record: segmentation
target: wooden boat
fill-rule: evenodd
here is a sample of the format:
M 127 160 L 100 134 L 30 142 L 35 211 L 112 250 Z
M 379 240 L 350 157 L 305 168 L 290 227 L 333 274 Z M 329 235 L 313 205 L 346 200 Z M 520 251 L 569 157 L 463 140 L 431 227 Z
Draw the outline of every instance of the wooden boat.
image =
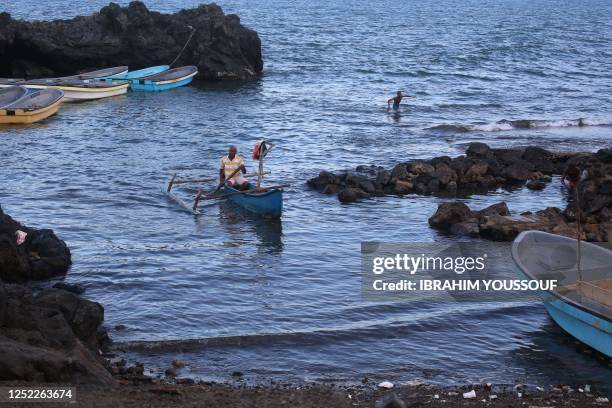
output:
M 56 113 L 60 106 L 64 93 L 61 89 L 45 89 L 27 94 L 14 102 L 0 108 L 0 123 L 5 124 L 27 124 L 37 122 L 46 118 Z
M 119 66 L 117 67 L 106 68 L 102 69 L 83 73 L 70 76 L 56 78 L 54 79 L 71 80 L 91 80 L 118 75 L 124 74 L 128 72 L 128 66 Z
M 512 247 L 513 259 L 524 275 L 533 280 L 558 280 L 558 287 L 545 293 L 544 306 L 553 320 L 562 328 L 572 336 L 609 357 L 612 357 L 612 251 L 597 245 L 581 242 L 574 239 L 537 231 L 527 231 L 520 234 L 515 240 Z
M 18 85 L 25 80 L 21 79 L 5 78 L 0 78 L 0 89 L 14 86 Z
M 69 102 L 76 101 L 91 100 L 111 97 L 127 93 L 128 83 L 119 83 L 115 84 L 96 80 L 72 80 L 50 79 L 25 80 L 21 85 L 29 89 L 61 89 L 65 94 L 65 101 Z
M 128 72 L 113 75 L 101 78 L 106 81 L 114 81 L 135 80 L 149 76 L 154 75 L 161 73 L 170 69 L 170 66 L 166 65 L 159 65 L 161 66 L 156 66 Z
M 0 108 L 11 104 L 15 102 L 20 99 L 28 93 L 27 88 L 20 86 L 11 86 L 0 90 Z
M 159 73 L 130 80 L 130 85 L 133 90 L 146 91 L 161 91 L 171 89 L 189 84 L 198 72 L 197 66 L 185 66 L 164 71 Z
M 275 188 L 267 189 L 267 191 L 261 192 L 242 193 L 238 190 L 226 185 L 223 188 L 223 195 L 227 195 L 228 200 L 245 209 L 257 215 L 269 218 L 280 218 L 282 213 L 283 192 L 282 188 Z

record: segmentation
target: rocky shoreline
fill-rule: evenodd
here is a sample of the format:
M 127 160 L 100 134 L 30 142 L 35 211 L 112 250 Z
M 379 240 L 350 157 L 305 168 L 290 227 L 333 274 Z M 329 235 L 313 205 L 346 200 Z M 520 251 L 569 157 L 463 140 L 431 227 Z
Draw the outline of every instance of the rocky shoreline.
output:
M 196 65 L 199 71 L 198 78 L 208 80 L 231 79 L 250 79 L 259 76 L 263 69 L 261 42 L 256 32 L 241 25 L 239 16 L 232 14 L 225 15 L 221 7 L 214 4 L 204 5 L 170 14 L 164 14 L 148 10 L 143 2 L 133 1 L 126 8 L 112 3 L 90 16 L 80 16 L 69 20 L 37 21 L 32 22 L 13 19 L 9 13 L 0 13 L 0 77 L 31 78 L 71 75 L 78 71 L 93 70 L 111 66 L 128 65 L 132 70 L 150 66 L 171 64 L 179 54 L 193 32 L 193 36 L 173 66 Z
M 341 203 L 350 203 L 376 196 L 400 196 L 408 194 L 431 195 L 442 197 L 467 197 L 473 194 L 484 194 L 502 188 L 511 189 L 524 186 L 533 190 L 540 190 L 553 180 L 553 176 L 563 176 L 571 167 L 582 173 L 582 180 L 578 186 L 582 232 L 582 239 L 598 242 L 612 242 L 612 149 L 602 149 L 595 153 L 566 153 L 552 152 L 535 146 L 517 149 L 494 149 L 482 143 L 471 143 L 464 155 L 453 158 L 442 156 L 427 160 L 418 160 L 398 164 L 391 169 L 369 166 L 359 166 L 355 170 L 335 174 L 324 170 L 318 176 L 307 181 L 310 187 L 325 194 L 336 194 Z M 458 202 L 441 204 L 429 222 L 432 227 L 461 235 L 478 236 L 505 241 L 514 239 L 521 231 L 532 229 L 576 237 L 578 229 L 576 205 L 574 195 L 570 192 L 568 206 L 563 210 L 551 207 L 541 211 L 523 213 L 519 216 L 512 216 L 506 204 L 502 203 L 480 211 L 473 211 L 465 204 Z

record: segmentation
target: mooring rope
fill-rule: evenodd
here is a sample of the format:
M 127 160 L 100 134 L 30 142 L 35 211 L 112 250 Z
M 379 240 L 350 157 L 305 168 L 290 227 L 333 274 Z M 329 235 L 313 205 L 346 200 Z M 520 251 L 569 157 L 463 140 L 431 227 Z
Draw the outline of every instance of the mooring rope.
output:
M 169 66 L 172 67 L 174 64 L 180 57 L 186 48 L 193 36 L 196 31 L 196 29 L 195 28 L 191 26 L 186 26 L 192 30 L 188 39 L 177 56 L 172 62 Z

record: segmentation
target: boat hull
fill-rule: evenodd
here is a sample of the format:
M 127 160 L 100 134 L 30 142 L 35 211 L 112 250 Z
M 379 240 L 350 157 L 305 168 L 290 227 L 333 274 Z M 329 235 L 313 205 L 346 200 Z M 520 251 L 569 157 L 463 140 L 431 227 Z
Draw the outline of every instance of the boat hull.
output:
M 0 124 L 31 124 L 45 119 L 55 114 L 59 110 L 62 99 L 50 105 L 41 109 L 33 110 L 16 109 L 12 110 L 0 109 Z
M 130 83 L 131 88 L 136 91 L 162 91 L 184 86 L 192 82 L 193 78 L 197 73 L 193 73 L 185 77 L 174 79 L 176 80 L 162 81 L 136 80 L 131 80 Z
M 25 87 L 29 89 L 37 90 L 50 88 L 61 89 L 65 93 L 64 102 L 73 102 L 100 99 L 127 94 L 128 84 L 117 84 L 116 86 L 100 88 L 90 87 L 92 88 L 64 85 L 36 85 L 26 84 Z
M 612 324 L 610 321 L 594 315 L 578 308 L 560 299 L 551 298 L 544 302 L 545 308 L 551 317 L 562 329 L 575 338 L 607 356 L 612 358 Z
M 228 197 L 229 201 L 241 207 L 254 214 L 268 218 L 280 218 L 282 213 L 282 200 L 283 191 L 280 189 L 273 189 L 263 193 L 234 194 Z M 224 194 L 230 194 L 238 192 L 235 188 L 224 186 Z

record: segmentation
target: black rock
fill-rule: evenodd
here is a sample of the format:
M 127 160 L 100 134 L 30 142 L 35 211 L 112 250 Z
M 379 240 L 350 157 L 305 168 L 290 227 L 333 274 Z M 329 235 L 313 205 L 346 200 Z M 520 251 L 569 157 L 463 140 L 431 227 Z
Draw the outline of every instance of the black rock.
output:
M 526 183 L 526 187 L 532 190 L 542 190 L 546 187 L 546 183 L 542 181 L 538 180 L 532 180 Z
M 440 204 L 435 214 L 429 218 L 429 223 L 432 227 L 444 230 L 450 229 L 453 224 L 459 223 L 473 216 L 473 214 L 469 207 L 465 204 L 460 202 L 452 202 Z
M 77 284 L 70 284 L 63 282 L 58 282 L 52 286 L 54 287 L 52 288 L 60 289 L 79 295 L 85 292 L 85 288 Z
M 598 159 L 603 162 L 608 164 L 612 164 L 612 149 L 600 149 L 596 154 L 597 159 Z
M 344 203 L 348 203 L 355 202 L 361 199 L 370 197 L 370 195 L 364 191 L 358 188 L 348 187 L 341 190 L 338 194 L 338 198 L 340 202 Z
M 476 142 L 471 143 L 466 151 L 466 156 L 474 156 L 483 158 L 492 156 L 492 152 L 489 146 L 484 143 Z
M 132 69 L 172 63 L 186 44 L 186 48 L 173 66 L 196 65 L 199 70 L 199 77 L 205 79 L 246 79 L 256 77 L 263 69 L 261 42 L 256 32 L 241 25 L 239 17 L 233 14 L 225 15 L 220 7 L 214 4 L 204 5 L 170 14 L 163 14 L 148 10 L 144 3 L 136 1 L 125 7 L 112 3 L 90 16 L 47 22 L 32 22 L 12 19 L 7 13 L 2 15 L 0 26 L 0 53 L 2 60 L 0 67 L 0 77 L 36 77 L 69 75 L 82 71 L 126 64 Z

